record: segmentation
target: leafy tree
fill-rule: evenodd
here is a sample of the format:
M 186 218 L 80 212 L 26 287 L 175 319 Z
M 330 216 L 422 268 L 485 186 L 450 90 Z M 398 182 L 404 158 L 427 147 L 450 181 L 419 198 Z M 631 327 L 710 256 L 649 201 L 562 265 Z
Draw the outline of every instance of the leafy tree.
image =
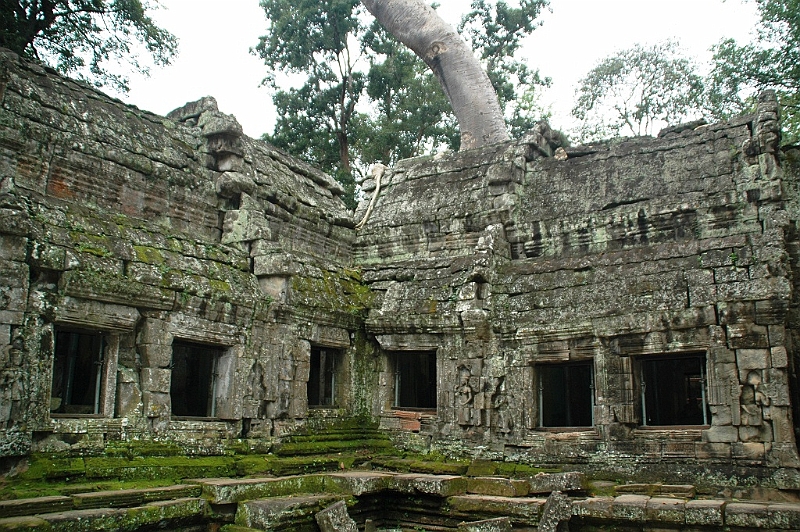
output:
M 422 61 L 384 30 L 376 20 L 364 37 L 362 44 L 365 52 L 370 58 L 370 68 L 367 75 L 366 93 L 373 105 L 373 112 L 369 118 L 361 123 L 357 150 L 362 164 L 368 165 L 378 162 L 389 165 L 401 159 L 412 157 L 441 146 L 454 150 L 458 147 L 459 133 L 449 104 L 436 80 Z
M 354 192 L 354 176 L 376 162 L 390 164 L 400 159 L 419 155 L 444 146 L 454 150 L 459 148 L 459 133 L 452 109 L 440 85 L 423 62 L 375 21 L 368 25 L 358 0 L 260 0 L 270 23 L 254 50 L 265 62 L 270 72 L 265 82 L 275 89 L 273 99 L 279 116 L 273 133 L 263 137 L 293 154 L 316 164 L 339 179 L 350 193 Z M 526 129 L 540 118 L 534 90 L 546 81 L 513 58 L 525 35 L 538 26 L 531 21 L 547 0 L 523 0 L 521 8 L 510 8 L 501 1 L 495 6 L 483 0 L 476 0 L 462 24 L 490 73 L 494 85 L 502 91 L 508 121 Z M 285 79 L 276 77 L 289 75 L 297 87 L 284 90 Z M 491 21 L 484 36 L 480 30 L 485 19 Z M 356 202 L 352 196 L 346 199 L 352 206 Z
M 335 176 L 345 187 L 350 206 L 354 206 L 354 184 L 351 151 L 353 122 L 359 118 L 356 106 L 362 94 L 365 82 L 365 75 L 356 69 L 357 50 L 352 49 L 353 43 L 361 38 L 365 28 L 359 18 L 360 0 L 261 0 L 260 4 L 270 22 L 266 35 L 261 37 L 255 51 L 265 62 L 271 71 L 265 82 L 277 90 L 273 98 L 279 116 L 273 135 L 265 135 L 266 140 L 314 163 Z M 301 88 L 280 89 L 276 76 L 278 72 L 307 76 Z
M 113 70 L 118 63 L 126 63 L 136 71 L 147 74 L 149 66 L 138 56 L 137 49 L 142 44 L 156 65 L 168 65 L 177 50 L 177 38 L 157 25 L 146 13 L 154 7 L 146 1 L 136 0 L 3 0 L 0 4 L 0 46 L 8 48 L 24 57 L 42 62 L 67 75 L 72 75 L 98 86 L 111 86 L 117 90 L 128 91 L 128 77 Z
M 715 118 L 727 118 L 751 108 L 754 94 L 763 89 L 776 88 L 783 111 L 784 141 L 794 143 L 800 141 L 800 0 L 756 0 L 761 19 L 756 32 L 754 42 L 741 46 L 731 39 L 722 41 L 714 47 L 713 69 L 709 77 L 706 104 L 707 108 Z
M 536 21 L 542 9 L 548 6 L 548 0 L 521 0 L 518 7 L 512 7 L 502 0 L 492 3 L 482 0 L 473 0 L 470 11 L 463 16 L 458 30 L 470 43 L 479 56 L 496 92 L 512 137 L 518 137 L 532 127 L 547 114 L 537 103 L 538 90 L 551 84 L 550 78 L 542 78 L 537 70 L 533 70 L 525 63 L 515 59 L 524 41 L 542 23 Z
M 578 99 L 572 111 L 573 115 L 583 122 L 577 134 L 583 142 L 624 134 L 637 135 L 653 134 L 655 127 L 664 123 L 675 123 L 685 119 L 699 108 L 703 90 L 702 78 L 695 73 L 694 63 L 680 55 L 677 43 L 669 41 L 648 47 L 637 45 L 604 59 L 583 78 L 577 91 Z

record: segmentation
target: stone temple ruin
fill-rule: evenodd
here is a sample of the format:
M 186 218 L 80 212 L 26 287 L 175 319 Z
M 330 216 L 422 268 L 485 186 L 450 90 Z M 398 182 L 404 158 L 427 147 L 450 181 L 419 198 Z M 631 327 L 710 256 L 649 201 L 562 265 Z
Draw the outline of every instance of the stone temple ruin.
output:
M 739 485 L 796 494 L 800 489 L 798 426 L 798 239 L 800 168 L 797 149 L 779 150 L 778 104 L 770 93 L 762 94 L 755 113 L 727 123 L 671 127 L 655 137 L 566 149 L 566 157 L 554 157 L 546 127 L 515 142 L 462 153 L 403 161 L 363 182 L 365 197 L 354 214 L 343 207 L 341 188 L 332 178 L 261 141 L 247 138 L 234 118 L 221 113 L 209 97 L 160 117 L 134 108 L 5 53 L 0 59 L 0 457 L 6 471 L 35 456 L 98 456 L 114 445 L 150 442 L 174 446 L 189 456 L 224 456 L 235 445 L 268 451 L 305 430 L 350 419 L 368 420 L 398 450 L 592 473 L 600 471 L 648 482 L 713 485 L 730 493 Z

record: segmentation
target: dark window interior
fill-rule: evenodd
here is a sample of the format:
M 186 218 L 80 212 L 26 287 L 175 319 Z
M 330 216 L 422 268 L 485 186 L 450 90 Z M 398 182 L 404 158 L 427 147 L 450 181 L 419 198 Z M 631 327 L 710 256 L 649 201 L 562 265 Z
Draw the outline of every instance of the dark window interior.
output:
M 99 414 L 100 404 L 103 357 L 103 337 L 97 332 L 56 330 L 50 412 L 68 414 Z
M 334 350 L 312 347 L 311 351 L 310 372 L 307 390 L 308 390 L 308 402 L 309 406 L 336 406 L 337 366 L 339 356 L 339 352 Z
M 540 393 L 540 418 L 542 427 L 589 427 L 593 425 L 592 409 L 593 405 L 593 386 L 592 367 L 591 363 L 577 363 L 573 364 L 543 365 L 538 366 Z
M 221 349 L 207 345 L 175 341 L 173 345 L 171 385 L 170 391 L 171 395 L 172 415 L 188 417 L 215 417 L 215 403 L 214 393 L 217 361 L 222 353 Z
M 707 403 L 705 393 L 705 355 L 676 356 L 641 360 L 642 376 L 642 396 L 645 425 L 706 425 L 708 420 Z
M 413 408 L 436 409 L 436 389 L 437 381 L 435 352 L 401 352 L 395 354 L 395 406 L 402 408 Z

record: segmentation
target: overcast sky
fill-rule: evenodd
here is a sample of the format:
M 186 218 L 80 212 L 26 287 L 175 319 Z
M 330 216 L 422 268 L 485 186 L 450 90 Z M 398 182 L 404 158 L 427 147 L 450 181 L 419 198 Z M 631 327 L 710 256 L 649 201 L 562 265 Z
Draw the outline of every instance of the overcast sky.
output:
M 749 38 L 758 19 L 753 1 L 740 0 L 550 0 L 551 11 L 542 14 L 543 25 L 528 39 L 523 56 L 530 66 L 553 79 L 553 87 L 543 96 L 543 103 L 553 110 L 552 126 L 566 130 L 573 126 L 569 111 L 572 106 L 578 81 L 604 57 L 637 43 L 651 44 L 668 39 L 677 39 L 689 56 L 695 56 L 699 64 L 710 59 L 709 48 L 725 36 L 742 41 Z M 127 102 L 159 114 L 165 114 L 187 102 L 209 95 L 215 97 L 222 112 L 235 115 L 249 136 L 256 137 L 273 129 L 275 117 L 269 88 L 259 86 L 266 72 L 261 60 L 249 53 L 265 30 L 266 20 L 257 0 L 161 0 L 162 9 L 153 13 L 157 23 L 180 38 L 180 52 L 173 64 L 165 68 L 154 69 L 149 78 L 132 78 L 130 94 L 119 96 Z M 455 25 L 469 5 L 469 0 L 439 0 L 440 12 L 447 21 Z

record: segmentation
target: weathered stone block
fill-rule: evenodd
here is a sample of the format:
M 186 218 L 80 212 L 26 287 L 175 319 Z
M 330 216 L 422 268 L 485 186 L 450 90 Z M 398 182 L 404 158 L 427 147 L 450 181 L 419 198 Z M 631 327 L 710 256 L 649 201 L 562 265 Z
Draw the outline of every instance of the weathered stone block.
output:
M 315 514 L 315 519 L 320 528 L 321 532 L 358 532 L 358 528 L 356 523 L 348 514 L 345 502 L 341 500 Z
M 642 522 L 646 521 L 646 506 L 651 497 L 642 495 L 620 495 L 614 499 L 612 506 L 612 514 L 613 518 L 627 521 Z
M 357 497 L 366 494 L 372 494 L 381 492 L 390 488 L 393 479 L 395 475 L 390 473 L 354 471 L 352 472 L 332 473 L 328 475 L 332 482 L 336 484 L 341 490 Z
M 172 346 L 165 344 L 139 344 L 139 352 L 141 356 L 143 365 L 153 368 L 166 368 L 171 364 L 172 358 Z
M 651 522 L 662 523 L 683 524 L 685 521 L 685 501 L 671 498 L 654 497 L 647 501 L 645 512 L 645 519 Z
M 687 525 L 710 526 L 720 526 L 724 525 L 723 514 L 726 502 L 721 500 L 690 500 L 685 503 L 685 522 Z
M 528 495 L 529 486 L 527 481 L 511 479 L 492 477 L 467 478 L 467 493 L 513 497 L 518 497 Z
M 760 462 L 764 460 L 765 456 L 765 450 L 764 443 L 750 442 L 744 443 L 732 443 L 732 458 L 746 461 Z
M 770 528 L 770 524 L 769 505 L 765 503 L 730 502 L 724 506 L 724 517 L 725 525 L 730 527 L 757 528 Z
M 144 415 L 149 418 L 168 417 L 171 411 L 171 401 L 169 393 L 166 393 L 147 391 L 142 392 L 142 398 L 144 411 Z
M 772 347 L 770 350 L 772 365 L 775 368 L 786 368 L 788 365 L 788 356 L 786 348 L 782 346 L 777 347 Z
M 735 442 L 738 441 L 738 428 L 735 426 L 713 426 L 710 428 L 701 432 L 703 441 L 713 443 Z
M 336 500 L 336 496 L 328 495 L 300 495 L 291 497 L 275 497 L 245 502 L 238 505 L 235 520 L 235 524 L 263 530 L 288 529 L 296 529 L 313 519 L 314 515 Z
M 466 493 L 467 487 L 467 482 L 465 478 L 460 476 L 440 475 L 427 475 L 410 473 L 395 476 L 392 480 L 392 485 L 394 489 L 402 493 L 420 493 L 428 495 L 433 495 L 441 497 L 449 497 Z
M 770 367 L 770 353 L 769 349 L 737 349 L 736 354 L 737 364 L 740 374 L 745 376 L 748 371 L 763 369 Z M 746 378 L 740 378 L 741 382 L 746 382 Z
M 697 458 L 702 460 L 713 459 L 729 459 L 731 456 L 731 449 L 729 443 L 695 443 L 695 454 Z
M 142 368 L 140 372 L 141 386 L 142 390 L 146 392 L 159 392 L 167 394 L 170 392 L 170 386 L 172 370 L 170 369 L 152 368 Z
M 728 345 L 731 349 L 744 350 L 750 350 L 769 347 L 768 331 L 766 326 L 762 325 L 757 325 L 748 322 L 729 324 L 726 327 L 728 338 Z
M 541 493 L 549 493 L 555 491 L 569 492 L 583 490 L 586 486 L 586 478 L 584 473 L 576 472 L 567 472 L 565 473 L 540 473 L 532 477 L 528 478 L 530 493 L 536 494 Z
M 575 501 L 573 507 L 573 513 L 577 516 L 584 517 L 590 519 L 598 519 L 602 520 L 611 519 L 613 514 L 612 509 L 614 501 L 614 497 L 591 497 L 584 499 Z
M 547 499 L 542 509 L 542 514 L 538 524 L 538 532 L 556 532 L 563 528 L 562 524 L 568 522 L 572 516 L 572 502 L 569 497 L 558 491 L 554 491 Z
M 478 514 L 510 517 L 515 520 L 522 520 L 535 523 L 539 519 L 545 500 L 541 498 L 519 497 L 513 498 L 479 495 L 455 495 L 447 498 L 447 502 L 452 511 L 462 515 L 474 515 Z

